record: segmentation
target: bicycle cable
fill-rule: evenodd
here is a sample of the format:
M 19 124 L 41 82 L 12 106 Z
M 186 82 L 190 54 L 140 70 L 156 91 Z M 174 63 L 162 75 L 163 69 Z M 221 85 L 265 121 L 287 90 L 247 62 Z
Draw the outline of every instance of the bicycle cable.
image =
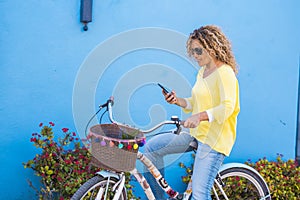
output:
M 108 109 L 104 112 L 103 112 L 99 120 L 100 125 L 102 123 L 102 119 L 104 115 L 108 110 Z
M 90 119 L 87 124 L 85 128 L 85 135 L 87 139 L 87 130 L 90 123 L 95 116 L 100 112 L 102 108 L 100 108 Z M 102 113 L 101 120 L 103 115 Z M 104 111 L 104 113 L 105 113 L 105 112 Z

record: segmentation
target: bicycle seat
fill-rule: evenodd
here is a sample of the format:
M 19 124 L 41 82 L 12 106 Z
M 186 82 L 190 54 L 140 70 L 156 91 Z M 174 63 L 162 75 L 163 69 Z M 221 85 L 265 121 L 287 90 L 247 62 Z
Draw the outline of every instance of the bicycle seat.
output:
M 196 151 L 198 146 L 198 143 L 196 138 L 194 138 L 190 143 L 188 148 L 187 148 L 185 152 L 194 151 Z M 184 128 L 181 130 L 181 134 L 185 132 L 188 134 L 189 134 L 189 133 L 188 129 Z M 169 132 L 171 132 L 175 134 L 177 133 L 175 133 L 177 129 L 174 129 Z
M 192 151 L 196 151 L 198 146 L 198 143 L 196 139 L 194 137 L 193 141 L 191 141 L 187 150 L 185 151 L 187 152 Z

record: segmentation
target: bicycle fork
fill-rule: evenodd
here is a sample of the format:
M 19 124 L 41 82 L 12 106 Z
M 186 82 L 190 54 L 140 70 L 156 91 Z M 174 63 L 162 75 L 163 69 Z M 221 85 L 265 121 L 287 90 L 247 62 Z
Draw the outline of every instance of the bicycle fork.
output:
M 122 173 L 119 181 L 114 185 L 113 190 L 113 191 L 117 191 L 116 192 L 114 196 L 113 200 L 118 200 L 120 196 L 122 191 L 125 184 L 125 174 Z
M 110 178 L 113 177 L 117 179 L 119 181 L 112 187 L 112 191 L 115 192 L 112 200 L 118 200 L 120 196 L 125 185 L 125 174 L 123 173 L 117 174 L 103 170 L 97 173 L 103 177 L 107 178 L 108 180 L 107 182 L 109 183 L 110 182 Z M 109 184 L 107 184 L 105 190 L 106 191 L 100 190 L 99 189 L 97 196 L 95 200 L 101 200 L 101 199 L 103 196 L 104 193 L 104 199 L 107 199 L 108 190 Z

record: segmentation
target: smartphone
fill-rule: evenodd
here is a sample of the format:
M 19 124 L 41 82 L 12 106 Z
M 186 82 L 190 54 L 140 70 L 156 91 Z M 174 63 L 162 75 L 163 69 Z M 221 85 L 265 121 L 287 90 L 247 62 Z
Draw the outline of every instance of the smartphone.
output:
M 162 88 L 165 93 L 169 93 L 169 91 L 163 86 L 159 83 L 158 82 L 158 86 Z

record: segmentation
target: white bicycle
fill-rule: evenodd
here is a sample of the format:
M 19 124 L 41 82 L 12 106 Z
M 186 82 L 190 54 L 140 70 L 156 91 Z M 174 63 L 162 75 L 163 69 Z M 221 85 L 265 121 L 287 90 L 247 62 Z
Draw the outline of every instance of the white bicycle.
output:
M 112 110 L 113 100 L 110 99 L 100 107 L 106 107 L 112 124 L 101 124 L 94 126 L 90 129 L 89 139 L 91 139 L 92 151 L 94 158 L 94 165 L 104 169 L 96 173 L 94 177 L 90 179 L 81 186 L 73 196 L 71 200 L 84 200 L 88 199 L 103 200 L 127 200 L 127 194 L 125 184 L 125 172 L 130 172 L 140 184 L 149 200 L 154 200 L 155 198 L 145 178 L 136 168 L 136 160 L 141 161 L 148 169 L 161 187 L 170 197 L 170 199 L 181 199 L 186 200 L 190 199 L 192 193 L 191 180 L 183 194 L 172 189 L 165 180 L 157 169 L 148 158 L 138 151 L 138 147 L 143 145 L 145 141 L 144 134 L 152 132 L 162 126 L 168 124 L 174 124 L 178 129 L 172 132 L 176 134 L 180 133 L 181 123 L 177 117 L 172 117 L 172 119 L 160 123 L 148 130 L 138 130 L 129 126 L 120 124 L 113 119 Z M 241 163 L 230 163 L 222 165 L 214 182 L 212 192 L 212 199 L 219 200 L 239 199 L 256 200 L 271 200 L 270 192 L 267 184 L 263 178 L 256 170 L 249 166 Z M 197 148 L 194 141 L 190 145 L 191 150 Z

